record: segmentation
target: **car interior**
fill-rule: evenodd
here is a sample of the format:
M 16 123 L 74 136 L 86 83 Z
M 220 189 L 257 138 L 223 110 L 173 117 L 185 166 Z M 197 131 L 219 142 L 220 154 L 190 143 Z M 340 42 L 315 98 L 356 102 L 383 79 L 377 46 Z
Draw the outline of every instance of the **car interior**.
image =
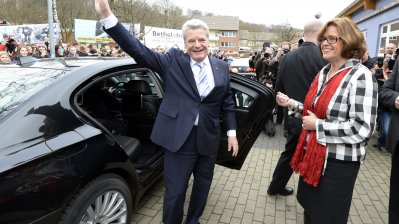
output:
M 120 73 L 98 79 L 87 88 L 78 98 L 78 104 L 83 110 L 111 133 L 117 140 L 119 144 L 125 151 L 136 166 L 136 168 L 144 168 L 163 157 L 163 150 L 151 142 L 150 137 L 155 120 L 162 98 L 162 93 L 153 76 L 150 71 L 143 69 Z

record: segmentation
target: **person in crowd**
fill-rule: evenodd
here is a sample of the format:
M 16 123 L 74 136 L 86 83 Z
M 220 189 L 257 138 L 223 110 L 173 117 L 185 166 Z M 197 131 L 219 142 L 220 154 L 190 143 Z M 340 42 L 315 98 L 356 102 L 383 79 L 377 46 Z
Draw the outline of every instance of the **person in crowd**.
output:
M 29 55 L 28 49 L 25 45 L 21 45 L 23 46 L 18 47 L 17 52 L 17 57 L 24 57 Z
M 236 136 L 235 105 L 233 101 L 230 85 L 230 76 L 227 62 L 208 56 L 209 38 L 209 29 L 206 23 L 197 19 L 189 20 L 183 24 L 182 29 L 185 51 L 171 47 L 166 53 L 162 54 L 153 51 L 145 46 L 134 36 L 129 33 L 113 14 L 109 6 L 108 0 L 96 0 L 95 6 L 105 30 L 125 52 L 131 56 L 139 64 L 155 71 L 163 78 L 166 91 L 157 116 L 151 136 L 151 140 L 165 149 L 164 170 L 165 191 L 163 209 L 163 223 L 168 224 L 182 223 L 185 197 L 191 173 L 194 177 L 193 187 L 185 223 L 198 223 L 205 207 L 213 176 L 213 172 L 221 134 L 217 124 L 219 124 L 219 114 L 223 117 L 228 137 L 227 150 L 232 151 L 232 155 L 236 156 L 238 152 L 238 142 Z
M 75 42 L 72 43 L 72 45 L 75 49 L 76 51 L 76 55 L 81 56 L 82 51 L 81 53 L 80 48 L 80 43 L 75 41 Z M 75 53 L 72 53 L 72 55 L 75 55 Z M 67 53 L 70 54 L 70 52 Z M 71 56 L 74 57 L 76 56 Z
M 30 56 L 34 55 L 33 54 L 33 49 L 31 45 L 25 45 L 27 49 L 29 57 Z
M 10 55 L 9 56 L 8 52 L 4 51 L 0 51 L 0 64 L 10 64 L 12 63 Z
M 13 61 L 11 62 L 15 62 L 17 61 L 22 57 L 24 57 L 29 56 L 27 47 L 25 45 L 21 45 L 17 48 L 16 55 L 15 57 L 11 59 Z
M 366 50 L 366 43 L 363 35 L 354 23 L 348 18 L 333 18 L 324 25 L 318 36 L 319 47 L 325 60 L 329 62 L 319 73 L 311 85 L 303 103 L 291 98 L 282 92 L 277 93 L 277 103 L 284 107 L 288 107 L 291 114 L 302 118 L 302 130 L 294 154 L 290 163 L 292 169 L 300 174 L 300 178 L 298 182 L 297 199 L 304 209 L 304 223 L 347 224 L 354 186 L 361 162 L 365 159 L 368 141 L 372 136 L 376 123 L 377 110 L 378 86 L 369 69 L 360 63 L 359 59 L 363 56 Z
M 3 33 L 3 39 L 1 43 L 0 44 L 0 51 L 6 51 L 7 48 L 6 45 L 8 42 L 8 41 L 10 38 L 9 34 L 5 33 Z
M 390 185 L 389 208 L 389 224 L 394 224 L 399 223 L 399 191 L 398 193 L 399 185 L 399 125 L 397 125 L 399 122 L 399 74 L 399 65 L 398 60 L 396 60 L 389 78 L 386 80 L 379 93 L 379 101 L 385 106 L 391 109 L 391 117 L 386 144 L 386 148 L 392 153 L 392 161 L 391 166 Z
M 266 53 L 265 52 L 261 58 L 260 57 L 257 63 L 258 68 L 256 70 L 257 72 L 259 68 L 259 74 L 260 76 L 259 81 L 264 84 L 268 83 L 269 84 L 273 87 L 272 89 L 274 89 L 274 83 L 275 83 L 274 77 L 271 74 L 269 70 L 269 62 L 271 58 L 271 54 L 267 52 Z
M 77 50 L 75 46 L 70 46 L 68 50 L 68 54 L 67 57 L 79 57 L 78 52 L 77 54 Z
M 79 56 L 91 56 L 90 50 L 87 46 L 83 45 L 80 45 L 80 51 Z
M 88 47 L 90 51 L 89 51 L 92 56 L 97 56 L 98 54 L 98 50 L 96 45 L 94 44 L 90 44 Z
M 112 56 L 110 52 L 110 49 L 108 45 L 107 45 L 103 47 L 101 51 L 101 54 L 98 56 L 106 57 L 110 57 Z
M 266 59 L 264 56 L 265 56 L 265 54 L 263 50 L 262 49 L 261 53 L 257 54 L 257 56 L 259 55 L 258 59 L 254 58 L 256 59 L 255 66 L 256 77 L 258 81 L 261 80 L 261 79 L 264 74 L 265 70 L 262 71 L 262 68 L 264 68 L 264 63 Z
M 385 50 L 385 57 L 387 58 L 388 64 L 388 69 L 391 70 L 393 69 L 393 66 L 396 60 L 397 54 L 396 56 L 396 51 L 397 47 L 395 43 L 388 43 Z
M 274 58 L 271 59 L 269 63 L 269 70 L 274 78 L 274 81 L 276 81 L 278 75 L 279 63 L 282 57 L 286 54 L 290 52 L 290 44 L 287 42 L 283 42 L 277 52 Z M 287 113 L 283 108 L 278 105 L 276 107 L 276 114 L 277 112 L 276 120 L 276 124 L 278 125 L 283 123 L 285 114 Z M 286 138 L 287 134 L 287 128 L 284 124 L 284 135 Z M 273 84 L 275 87 L 275 82 Z
M 312 82 L 319 71 L 326 63 L 321 54 L 317 46 L 317 40 L 318 34 L 324 24 L 319 20 L 314 20 L 305 24 L 304 29 L 304 38 L 305 40 L 297 50 L 286 55 L 281 59 L 277 77 L 276 90 L 283 93 L 292 99 L 300 102 L 304 102 L 305 96 Z M 301 126 L 302 123 L 300 118 L 287 116 L 285 121 L 287 124 L 287 141 L 285 147 L 285 151 L 282 152 L 275 168 L 272 179 L 268 188 L 267 193 L 270 195 L 280 194 L 285 196 L 293 194 L 293 188 L 286 186 L 293 172 L 292 168 L 290 166 L 290 162 L 295 150 L 302 127 Z
M 49 58 L 49 55 L 47 49 L 44 45 L 39 45 L 38 47 L 35 55 L 33 55 L 33 57 L 40 58 Z
M 69 49 L 69 45 L 66 43 L 61 43 L 62 47 L 64 50 L 64 56 L 68 55 L 69 54 L 68 49 Z
M 377 58 L 376 57 L 372 58 L 369 55 L 368 49 L 361 59 L 361 63 L 365 66 L 371 70 L 373 69 L 375 64 L 377 60 Z
M 391 116 L 391 113 L 390 108 L 386 107 L 383 103 L 380 102 L 378 106 L 377 115 L 377 130 L 379 134 L 376 144 L 373 144 L 373 147 L 375 147 L 380 150 L 386 145 L 386 138 L 388 134 L 388 129 Z M 377 81 L 379 92 L 384 83 L 388 78 L 391 72 L 388 69 L 388 63 L 389 57 L 388 60 L 383 61 L 382 66 L 377 62 L 375 62 L 373 69 L 371 69 L 372 72 Z
M 14 59 L 17 55 L 17 50 L 19 45 L 18 44 L 16 40 L 12 38 L 11 38 L 7 41 L 6 45 L 6 49 L 5 51 L 10 55 L 11 59 Z
M 62 44 L 56 44 L 55 47 L 55 57 L 65 57 L 63 45 L 62 47 Z

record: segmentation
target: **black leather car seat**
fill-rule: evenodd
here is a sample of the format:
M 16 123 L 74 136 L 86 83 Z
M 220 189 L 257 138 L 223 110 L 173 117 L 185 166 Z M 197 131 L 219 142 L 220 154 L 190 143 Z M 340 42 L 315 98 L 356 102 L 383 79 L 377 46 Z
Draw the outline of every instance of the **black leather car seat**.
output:
M 122 98 L 122 107 L 123 113 L 128 114 L 134 114 L 152 116 L 156 116 L 159 106 L 159 101 L 158 97 L 154 96 L 152 92 L 151 88 L 148 82 L 144 80 L 129 80 L 125 85 L 125 92 Z
M 125 90 L 124 94 L 122 98 L 122 115 L 128 123 L 127 128 L 127 135 L 138 138 L 142 142 L 150 142 L 150 136 L 160 104 L 158 96 L 154 95 L 148 82 L 144 80 L 129 80 L 125 85 Z

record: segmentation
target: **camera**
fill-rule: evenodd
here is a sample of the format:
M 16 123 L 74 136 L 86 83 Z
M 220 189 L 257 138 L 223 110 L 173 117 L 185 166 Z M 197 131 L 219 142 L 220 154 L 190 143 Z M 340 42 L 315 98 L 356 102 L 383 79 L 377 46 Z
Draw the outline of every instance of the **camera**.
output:
M 290 49 L 283 49 L 283 53 L 286 54 L 290 52 Z
M 384 59 L 385 57 L 383 53 L 378 53 L 377 58 L 377 62 L 378 68 L 382 68 L 383 66 Z

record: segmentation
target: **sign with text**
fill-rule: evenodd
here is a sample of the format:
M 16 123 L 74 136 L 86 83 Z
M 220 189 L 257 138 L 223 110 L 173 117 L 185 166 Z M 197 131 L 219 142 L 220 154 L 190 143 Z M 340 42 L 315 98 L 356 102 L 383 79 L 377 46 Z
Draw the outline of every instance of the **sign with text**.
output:
M 184 42 L 182 32 L 181 30 L 174 29 L 170 29 L 154 27 L 145 26 L 144 40 L 145 44 L 148 48 L 155 49 L 159 48 L 168 49 L 173 47 L 177 47 L 181 49 L 184 49 Z

